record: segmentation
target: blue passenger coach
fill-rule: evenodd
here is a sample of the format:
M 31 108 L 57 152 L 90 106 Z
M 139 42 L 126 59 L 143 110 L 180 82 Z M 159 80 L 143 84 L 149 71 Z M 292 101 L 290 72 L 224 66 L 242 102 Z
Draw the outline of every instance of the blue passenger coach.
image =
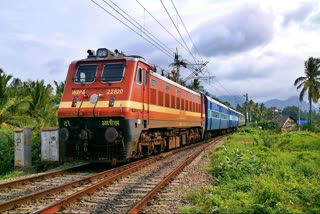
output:
M 211 98 L 207 96 L 204 96 L 205 100 L 204 102 L 205 106 L 206 119 L 205 120 L 205 132 L 216 130 L 227 129 L 229 125 L 229 111 L 228 107 Z
M 239 114 L 242 114 L 230 108 L 229 109 L 229 127 L 231 128 L 235 128 L 239 126 Z
M 205 138 L 209 138 L 214 135 L 217 134 L 224 133 L 237 129 L 237 127 L 242 126 L 240 125 L 245 125 L 244 119 L 244 115 L 234 110 L 215 100 L 205 95 L 204 97 L 205 113 L 206 114 L 205 121 Z

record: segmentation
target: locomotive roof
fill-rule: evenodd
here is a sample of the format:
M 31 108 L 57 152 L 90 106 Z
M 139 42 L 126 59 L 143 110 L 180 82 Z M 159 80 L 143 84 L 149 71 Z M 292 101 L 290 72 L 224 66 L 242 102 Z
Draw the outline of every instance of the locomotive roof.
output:
M 72 61 L 72 64 L 80 62 L 92 62 L 96 61 L 113 60 L 118 60 L 135 61 L 140 61 L 144 62 L 144 63 L 149 65 L 149 64 L 143 57 L 135 55 L 131 55 L 127 56 L 117 56 L 99 57 L 96 56 L 90 57 L 83 59 Z
M 156 78 L 162 79 L 162 80 L 167 82 L 177 87 L 186 91 L 195 95 L 201 96 L 200 95 L 200 94 L 194 91 L 192 91 L 192 90 L 177 83 L 171 80 L 166 77 L 159 74 L 154 71 L 150 73 L 153 74 L 151 75 L 158 77 Z

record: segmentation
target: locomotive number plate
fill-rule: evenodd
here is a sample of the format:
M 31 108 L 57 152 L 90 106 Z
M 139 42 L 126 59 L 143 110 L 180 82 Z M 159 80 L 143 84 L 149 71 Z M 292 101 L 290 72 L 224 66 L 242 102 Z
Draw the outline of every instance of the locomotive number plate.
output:
M 123 89 L 107 89 L 107 90 L 106 94 L 123 94 Z
M 83 94 L 85 94 L 85 90 L 72 90 L 72 95 Z

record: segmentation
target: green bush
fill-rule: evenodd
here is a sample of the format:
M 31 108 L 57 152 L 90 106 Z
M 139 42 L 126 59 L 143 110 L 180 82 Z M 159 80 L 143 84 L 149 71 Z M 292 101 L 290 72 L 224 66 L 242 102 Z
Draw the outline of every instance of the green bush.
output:
M 320 157 L 318 152 L 319 148 L 320 140 L 316 134 L 308 132 L 286 133 L 279 134 L 269 131 L 258 131 L 254 134 L 249 134 L 246 132 L 238 133 L 233 136 L 228 137 L 226 145 L 218 148 L 213 154 L 213 159 L 210 165 L 210 172 L 215 176 L 216 180 L 215 185 L 206 187 L 201 190 L 193 191 L 188 194 L 188 198 L 193 205 L 179 209 L 183 213 L 320 213 Z M 251 143 L 257 140 L 257 144 Z
M 3 175 L 10 171 L 13 167 L 14 163 L 14 151 L 13 132 L 12 130 L 4 129 L 0 129 L 0 175 Z
M 280 126 L 279 125 L 276 121 L 270 120 L 262 120 L 256 125 L 260 126 L 263 130 L 267 130 L 278 131 L 280 130 Z

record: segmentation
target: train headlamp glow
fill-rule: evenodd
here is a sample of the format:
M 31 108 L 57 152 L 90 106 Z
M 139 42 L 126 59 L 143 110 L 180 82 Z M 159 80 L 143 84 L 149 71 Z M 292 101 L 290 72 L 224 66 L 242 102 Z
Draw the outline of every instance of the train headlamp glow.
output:
M 97 51 L 97 57 L 99 57 L 104 58 L 108 56 L 108 49 L 104 48 L 99 48 Z
M 108 127 L 105 132 L 105 138 L 108 143 L 112 143 L 113 142 L 117 139 L 118 135 L 119 135 L 117 130 L 113 127 Z

